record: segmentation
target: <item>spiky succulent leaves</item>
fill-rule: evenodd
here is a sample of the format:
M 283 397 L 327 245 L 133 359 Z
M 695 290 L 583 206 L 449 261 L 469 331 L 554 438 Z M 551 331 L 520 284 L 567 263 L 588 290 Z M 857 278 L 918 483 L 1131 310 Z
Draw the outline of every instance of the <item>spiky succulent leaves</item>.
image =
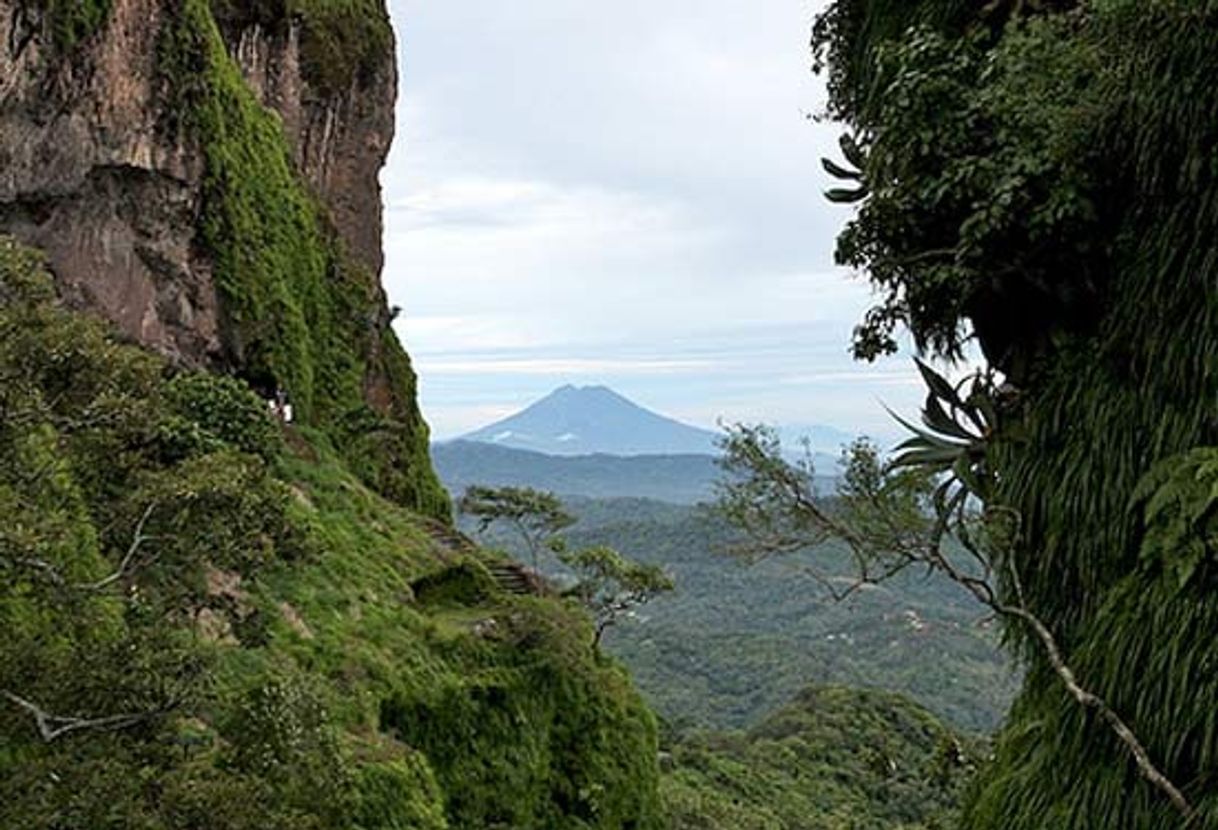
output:
M 979 374 L 954 385 L 920 359 L 916 364 L 928 390 L 922 413 L 922 427 L 916 426 L 900 416 L 889 412 L 913 435 L 897 447 L 897 454 L 892 463 L 894 469 L 919 468 L 930 474 L 945 476 L 935 503 L 938 507 L 960 506 L 965 495 L 958 500 L 949 494 L 957 487 L 983 501 L 988 498 L 991 490 L 986 461 L 988 439 L 997 417 L 997 409 L 989 389 L 989 381 Z M 968 395 L 962 395 L 962 389 L 970 385 Z

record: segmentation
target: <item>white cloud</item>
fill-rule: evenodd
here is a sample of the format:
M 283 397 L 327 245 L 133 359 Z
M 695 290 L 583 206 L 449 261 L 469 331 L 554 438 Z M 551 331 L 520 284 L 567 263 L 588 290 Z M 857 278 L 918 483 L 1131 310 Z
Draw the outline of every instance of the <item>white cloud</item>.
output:
M 402 43 L 403 68 L 398 140 L 383 179 L 387 197 L 385 282 L 392 299 L 406 310 L 397 324 L 419 370 L 424 407 L 441 435 L 479 426 L 468 419 L 525 405 L 561 382 L 605 382 L 656 407 L 710 425 L 720 414 L 762 421 L 886 422 L 878 397 L 916 405 L 915 376 L 907 359 L 860 367 L 846 355 L 851 329 L 869 302 L 869 289 L 832 265 L 833 237 L 848 213 L 823 201 L 818 156 L 834 153 L 837 129 L 805 120 L 824 94 L 808 70 L 808 28 L 817 3 L 806 0 L 630 0 L 600 6 L 561 0 L 390 0 Z
M 561 376 L 638 375 L 667 375 L 712 370 L 716 367 L 712 361 L 659 359 L 602 359 L 560 358 L 457 360 L 439 358 L 428 361 L 429 370 L 439 375 L 531 375 L 547 377 Z

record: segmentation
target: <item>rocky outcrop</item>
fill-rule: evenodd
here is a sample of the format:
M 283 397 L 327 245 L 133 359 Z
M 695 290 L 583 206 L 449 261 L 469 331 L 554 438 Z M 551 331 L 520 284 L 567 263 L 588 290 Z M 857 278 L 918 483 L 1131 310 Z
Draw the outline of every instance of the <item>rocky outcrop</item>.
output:
M 225 26 L 225 36 L 234 57 L 262 104 L 278 112 L 293 150 L 298 169 L 326 204 L 336 228 L 357 260 L 379 275 L 383 262 L 381 241 L 382 225 L 379 174 L 393 139 L 396 89 L 396 66 L 392 49 L 382 55 L 374 70 L 365 76 L 354 76 L 348 89 L 328 94 L 312 87 L 302 74 L 300 26 L 294 22 L 276 33 L 255 22 L 240 26 Z
M 164 126 L 169 113 L 157 64 L 158 44 L 167 14 L 175 4 L 164 0 L 115 0 L 102 30 L 65 50 L 56 45 L 45 13 L 31 0 L 0 0 L 0 229 L 46 252 L 64 297 L 76 307 L 102 314 L 132 338 L 186 364 L 212 364 L 226 357 L 220 302 L 197 227 L 206 162 L 200 148 Z M 221 26 L 227 46 L 261 103 L 279 113 L 300 174 L 324 205 L 351 258 L 378 276 L 382 265 L 379 172 L 393 137 L 396 76 L 392 48 L 385 51 L 374 71 L 355 75 L 346 89 L 323 92 L 313 88 L 302 74 L 298 21 L 271 28 L 256 21 Z
M 115 3 L 106 32 L 67 56 L 58 55 L 40 13 L 18 0 L 0 0 L 0 229 L 46 252 L 62 294 L 73 306 L 93 311 L 113 321 L 127 335 L 168 355 L 190 363 L 210 362 L 221 355 L 217 301 L 209 265 L 195 241 L 203 163 L 198 149 L 165 141 L 157 125 L 161 116 L 156 79 L 156 46 L 163 6 L 159 0 L 120 0 Z
M 448 519 L 449 499 L 430 468 L 427 431 L 416 402 L 414 372 L 392 329 L 392 316 L 380 285 L 382 213 L 378 176 L 393 137 L 396 88 L 395 49 L 384 0 L 312 0 L 296 3 L 213 0 L 0 0 L 0 231 L 45 252 L 59 292 L 69 306 L 107 318 L 126 336 L 182 365 L 232 371 L 266 394 L 286 390 L 303 422 L 326 431 L 352 468 L 383 495 L 443 521 Z

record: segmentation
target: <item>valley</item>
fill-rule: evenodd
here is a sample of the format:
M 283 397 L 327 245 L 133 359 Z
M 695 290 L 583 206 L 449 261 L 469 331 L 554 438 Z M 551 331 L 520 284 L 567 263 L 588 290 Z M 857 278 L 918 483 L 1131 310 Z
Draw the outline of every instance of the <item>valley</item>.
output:
M 837 684 L 884 689 L 909 696 L 960 730 L 982 735 L 997 729 L 1019 682 L 984 611 L 965 591 L 940 575 L 909 573 L 838 603 L 812 574 L 826 574 L 847 585 L 853 572 L 842 551 L 832 546 L 750 564 L 731 554 L 737 533 L 710 507 L 723 472 L 712 455 L 661 455 L 554 457 L 463 440 L 433 447 L 439 476 L 456 495 L 472 483 L 530 487 L 557 492 L 578 521 L 562 535 L 573 548 L 608 545 L 640 561 L 662 566 L 676 580 L 676 590 L 649 603 L 635 618 L 610 630 L 604 645 L 629 667 L 648 700 L 669 723 L 685 728 L 747 728 L 788 702 L 809 684 Z M 481 540 L 526 558 L 510 530 L 491 531 Z M 542 560 L 542 572 L 562 573 L 562 566 L 552 557 Z M 823 476 L 823 487 L 831 493 L 835 478 Z

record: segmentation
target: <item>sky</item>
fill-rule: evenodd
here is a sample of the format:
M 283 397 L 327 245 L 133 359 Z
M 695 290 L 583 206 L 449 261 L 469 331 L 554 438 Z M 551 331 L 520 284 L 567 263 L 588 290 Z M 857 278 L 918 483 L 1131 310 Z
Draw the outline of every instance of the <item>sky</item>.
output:
M 384 281 L 392 302 L 404 308 L 396 326 L 419 373 L 421 405 L 437 439 L 451 438 L 517 411 L 561 384 L 605 384 L 651 409 L 711 429 L 721 420 L 793 425 L 818 423 L 883 437 L 897 432 L 883 406 L 913 413 L 923 394 L 908 355 L 860 365 L 847 353 L 851 331 L 872 298 L 867 283 L 832 264 L 833 239 L 850 214 L 821 196 L 831 185 L 818 160 L 834 152 L 840 128 L 808 119 L 823 103 L 823 82 L 811 73 L 808 43 L 814 0 L 622 0 L 602 4 L 558 0 L 389 0 L 399 41 L 400 85 L 396 141 L 381 179 L 386 203 Z

